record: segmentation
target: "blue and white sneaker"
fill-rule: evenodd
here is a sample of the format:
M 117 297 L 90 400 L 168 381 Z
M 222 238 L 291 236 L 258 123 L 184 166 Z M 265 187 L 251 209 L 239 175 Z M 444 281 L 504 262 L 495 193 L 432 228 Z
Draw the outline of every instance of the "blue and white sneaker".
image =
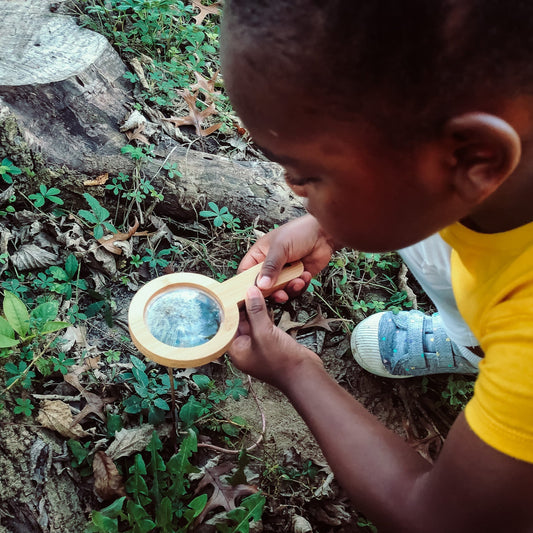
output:
M 448 337 L 438 313 L 429 316 L 419 311 L 413 310 L 396 313 L 390 312 L 376 313 L 359 323 L 352 333 L 351 344 L 353 355 L 358 364 L 368 371 L 381 377 L 403 378 L 443 373 L 477 374 L 480 358 L 465 347 L 458 346 Z

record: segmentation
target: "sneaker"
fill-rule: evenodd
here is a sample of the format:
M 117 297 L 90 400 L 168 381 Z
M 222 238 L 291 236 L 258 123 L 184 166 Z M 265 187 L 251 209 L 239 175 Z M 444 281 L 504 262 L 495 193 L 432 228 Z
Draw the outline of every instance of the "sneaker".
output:
M 389 311 L 374 314 L 359 323 L 352 333 L 351 344 L 353 355 L 358 364 L 371 373 L 384 377 L 401 378 L 444 373 L 478 374 L 477 365 L 481 359 L 466 348 L 458 346 L 448 337 L 438 313 L 428 316 L 419 311 L 402 311 L 396 314 Z

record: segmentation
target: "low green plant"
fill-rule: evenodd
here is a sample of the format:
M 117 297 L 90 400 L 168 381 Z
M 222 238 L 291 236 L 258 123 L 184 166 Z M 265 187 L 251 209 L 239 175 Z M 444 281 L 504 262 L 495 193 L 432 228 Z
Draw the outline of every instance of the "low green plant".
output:
M 48 188 L 43 184 L 40 184 L 39 188 L 39 192 L 31 194 L 27 197 L 32 200 L 34 207 L 39 208 L 44 206 L 47 201 L 51 202 L 57 205 L 63 205 L 64 201 L 58 196 L 61 192 L 58 188 L 54 187 Z
M 24 302 L 13 293 L 5 290 L 4 294 L 3 307 L 4 317 L 0 317 L 0 348 L 11 348 L 29 342 L 37 337 L 43 337 L 49 334 L 69 326 L 69 323 L 56 320 L 58 312 L 58 303 L 54 301 L 46 302 L 39 305 L 30 311 L 26 306 Z
M 474 381 L 466 379 L 461 376 L 450 374 L 448 377 L 446 389 L 442 391 L 441 395 L 444 401 L 454 408 L 461 410 L 464 408 L 472 396 L 474 389 Z
M 91 520 L 86 529 L 86 533 L 147 533 L 153 531 L 164 533 L 188 533 L 195 520 L 207 506 L 209 496 L 205 493 L 195 496 L 188 476 L 200 470 L 190 462 L 198 449 L 196 433 L 190 428 L 181 442 L 178 452 L 165 461 L 163 454 L 163 445 L 155 431 L 145 452 L 136 454 L 127 470 L 128 475 L 125 486 L 128 495 L 120 498 L 102 510 L 91 512 Z M 248 532 L 251 523 L 261 519 L 265 499 L 259 492 L 244 499 L 239 506 L 218 519 L 216 526 L 217 530 L 223 533 Z M 77 454 L 85 455 L 78 445 Z
M 102 239 L 104 232 L 106 230 L 112 233 L 116 233 L 117 231 L 113 224 L 109 221 L 110 213 L 106 208 L 102 206 L 98 200 L 88 193 L 84 193 L 83 195 L 88 204 L 91 209 L 90 211 L 83 209 L 78 211 L 78 215 L 83 219 L 90 224 L 93 230 L 93 235 L 95 239 Z
M 131 373 L 127 373 L 122 376 L 123 381 L 130 382 L 136 392 L 123 400 L 124 412 L 135 415 L 140 415 L 142 423 L 142 418 L 145 414 L 149 423 L 155 424 L 159 424 L 164 421 L 166 412 L 170 410 L 169 403 L 162 397 L 168 395 L 170 388 L 170 378 L 168 374 L 158 375 L 155 370 L 147 373 L 145 363 L 135 356 L 131 356 L 132 368 Z
M 22 414 L 28 417 L 31 416 L 32 412 L 35 408 L 29 399 L 16 398 L 16 405 L 13 410 L 14 414 Z
M 58 301 L 48 301 L 40 304 L 30 310 L 26 305 L 15 293 L 4 291 L 3 310 L 4 316 L 0 318 L 0 358 L 8 360 L 3 367 L 5 375 L 5 393 L 17 384 L 26 389 L 30 388 L 33 380 L 36 376 L 34 369 L 38 370 L 43 375 L 47 375 L 56 369 L 60 371 L 72 362 L 59 354 L 52 359 L 42 357 L 54 348 L 56 343 L 54 333 L 70 325 L 70 323 L 57 320 L 58 310 Z M 25 415 L 28 411 L 30 405 L 17 403 L 16 410 L 24 409 Z
M 67 258 L 65 262 L 64 268 L 56 265 L 51 266 L 45 271 L 44 275 L 37 275 L 34 281 L 35 285 L 41 288 L 45 288 L 55 293 L 63 295 L 66 299 L 72 299 L 73 291 L 82 290 L 87 290 L 87 285 L 86 280 L 80 277 L 80 265 L 74 254 L 70 254 Z
M 208 204 L 210 210 L 204 210 L 200 211 L 199 216 L 208 220 L 211 220 L 215 228 L 225 227 L 231 230 L 236 230 L 240 229 L 240 219 L 231 214 L 226 206 L 219 208 L 215 202 L 210 201 Z
M 11 160 L 5 157 L 0 163 L 0 176 L 6 184 L 13 184 L 13 176 L 22 174 L 22 170 L 13 164 Z

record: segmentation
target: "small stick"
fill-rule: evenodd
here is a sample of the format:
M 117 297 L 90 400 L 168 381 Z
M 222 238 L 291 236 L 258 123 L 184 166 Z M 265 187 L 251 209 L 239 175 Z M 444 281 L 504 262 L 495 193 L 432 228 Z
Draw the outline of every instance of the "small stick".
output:
M 173 371 L 171 367 L 167 367 L 167 369 L 170 379 L 171 403 L 172 427 L 171 439 L 171 443 L 173 446 L 176 454 L 178 452 L 177 441 L 177 429 L 176 408 L 175 395 L 174 380 Z

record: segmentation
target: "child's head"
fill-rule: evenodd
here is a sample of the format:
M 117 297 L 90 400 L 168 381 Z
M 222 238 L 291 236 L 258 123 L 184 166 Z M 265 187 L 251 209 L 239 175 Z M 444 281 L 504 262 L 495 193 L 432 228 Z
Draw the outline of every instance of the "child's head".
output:
M 359 248 L 395 248 L 413 242 L 470 213 L 502 183 L 517 162 L 515 124 L 508 130 L 505 123 L 486 121 L 488 115 L 516 118 L 516 96 L 533 93 L 533 1 L 475 0 L 381 0 L 226 0 L 223 36 L 224 78 L 234 105 L 257 142 L 284 164 L 295 178 L 320 178 L 297 190 L 308 195 L 311 210 L 340 240 Z M 458 178 L 444 177 L 444 167 L 454 167 L 458 155 L 477 160 L 499 159 L 497 171 L 506 175 L 476 191 L 453 190 Z M 457 144 L 445 154 L 445 137 Z M 498 139 L 493 153 L 488 138 L 494 133 Z M 475 139 L 459 141 L 473 131 Z

